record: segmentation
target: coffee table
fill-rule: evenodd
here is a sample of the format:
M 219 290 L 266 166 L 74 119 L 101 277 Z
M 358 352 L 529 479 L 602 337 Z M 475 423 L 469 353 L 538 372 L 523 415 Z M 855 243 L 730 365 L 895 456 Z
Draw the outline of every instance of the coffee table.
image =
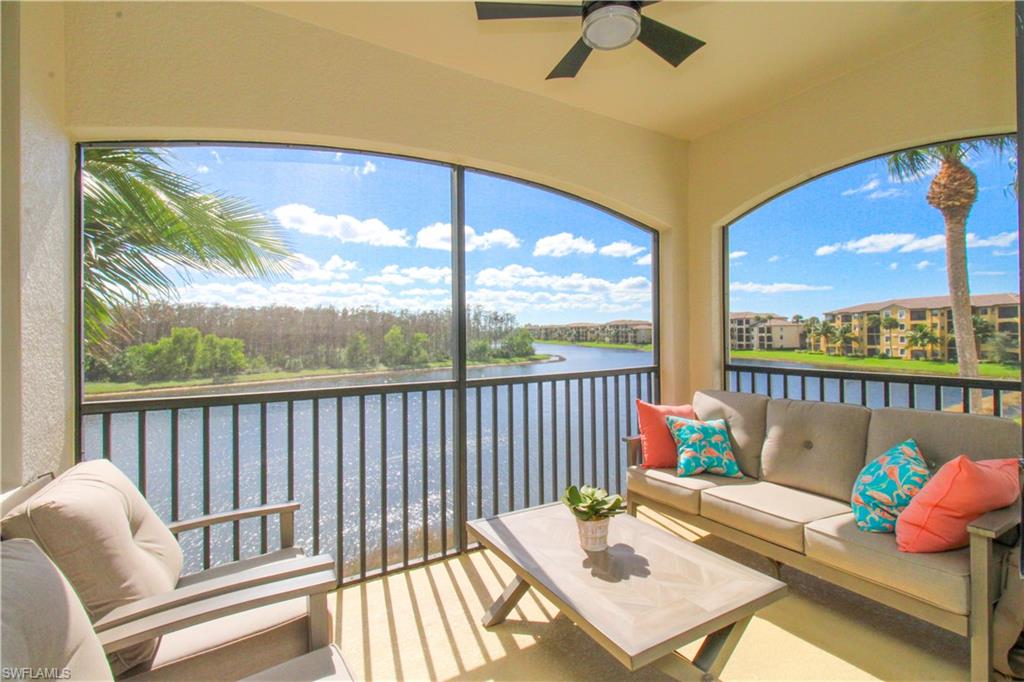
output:
M 685 679 L 717 679 L 755 612 L 787 595 L 786 584 L 626 514 L 611 519 L 607 551 L 588 553 L 580 549 L 575 518 L 561 503 L 555 503 L 468 522 L 469 535 L 504 561 L 517 575 L 483 617 L 483 624 L 488 627 L 501 623 L 531 586 L 544 595 L 575 623 L 631 671 L 656 662 L 665 671 Z M 703 642 L 693 660 L 683 657 L 676 649 L 704 637 Z

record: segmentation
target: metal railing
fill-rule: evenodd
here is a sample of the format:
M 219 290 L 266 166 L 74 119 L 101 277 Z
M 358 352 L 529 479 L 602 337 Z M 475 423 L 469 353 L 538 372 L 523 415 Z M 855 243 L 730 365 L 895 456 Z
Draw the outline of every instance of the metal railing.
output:
M 778 398 L 854 403 L 869 407 L 904 407 L 913 409 L 959 411 L 1017 418 L 1021 413 L 1021 382 L 1008 379 L 968 378 L 922 375 L 809 369 L 778 366 L 729 363 L 725 365 L 726 387 L 730 390 L 761 393 Z
M 347 583 L 456 554 L 466 549 L 460 529 L 466 520 L 553 501 L 569 483 L 594 483 L 617 493 L 624 488 L 626 453 L 621 438 L 635 430 L 633 398 L 652 400 L 657 394 L 656 366 L 560 374 L 468 379 L 461 391 L 456 380 L 172 398 L 87 401 L 81 405 L 81 459 L 109 458 L 132 478 L 163 519 L 171 521 L 229 509 L 296 499 L 303 505 L 296 517 L 296 543 L 314 553 L 331 552 L 336 558 L 340 583 Z M 262 518 L 182 533 L 181 539 L 188 571 L 276 549 L 277 519 Z

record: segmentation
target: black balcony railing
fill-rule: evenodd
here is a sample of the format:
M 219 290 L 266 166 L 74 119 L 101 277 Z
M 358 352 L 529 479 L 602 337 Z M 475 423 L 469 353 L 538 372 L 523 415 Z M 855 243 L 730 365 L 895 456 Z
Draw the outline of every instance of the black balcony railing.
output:
M 347 583 L 455 554 L 466 549 L 462 528 L 466 520 L 555 500 L 569 483 L 592 483 L 616 492 L 623 490 L 626 459 L 621 437 L 635 431 L 633 398 L 653 400 L 658 385 L 656 366 L 626 369 L 466 380 L 463 390 L 456 381 L 445 381 L 193 397 L 92 401 L 82 403 L 82 459 L 107 458 L 132 477 L 159 514 L 168 521 L 229 509 L 296 499 L 303 504 L 296 518 L 296 543 L 315 553 L 330 552 L 337 558 L 339 581 Z M 276 519 L 264 518 L 181 534 L 188 571 L 275 549 Z
M 730 390 L 759 393 L 779 398 L 854 403 L 869 407 L 903 407 L 915 409 L 969 412 L 1019 419 L 1021 412 L 1021 384 L 1018 380 L 979 378 L 966 379 L 957 377 L 809 369 L 733 362 L 726 365 L 726 387 Z

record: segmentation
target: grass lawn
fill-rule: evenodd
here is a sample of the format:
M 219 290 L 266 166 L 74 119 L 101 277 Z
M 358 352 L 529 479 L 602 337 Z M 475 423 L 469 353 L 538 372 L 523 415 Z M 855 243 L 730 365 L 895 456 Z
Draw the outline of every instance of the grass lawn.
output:
M 780 350 L 734 350 L 729 353 L 734 360 L 761 360 L 769 362 L 786 362 L 801 363 L 818 367 L 865 371 L 956 376 L 958 372 L 956 363 L 876 357 L 868 358 L 829 356 L 818 353 L 814 353 Z M 1020 367 L 1015 365 L 1004 365 L 993 363 L 981 363 L 980 370 L 981 376 L 988 378 L 1015 379 L 1020 377 Z
M 209 378 L 200 378 L 185 380 L 171 380 L 147 383 L 129 382 L 86 382 L 85 393 L 90 395 L 119 392 L 128 392 L 172 388 L 195 387 L 214 385 L 241 384 L 256 382 L 291 380 L 316 377 L 337 376 L 348 376 L 358 374 L 378 374 L 393 371 L 406 371 L 410 369 L 425 369 L 450 367 L 450 362 L 435 362 L 424 368 L 399 368 L 391 369 L 380 367 L 369 370 L 351 370 L 324 368 L 295 371 L 279 370 L 241 375 L 227 380 L 216 380 Z M 494 358 L 484 361 L 468 361 L 468 366 L 487 365 L 505 365 L 509 364 L 544 361 L 553 357 L 547 354 L 536 354 L 530 357 L 514 358 Z
M 595 348 L 622 349 L 627 350 L 649 351 L 653 350 L 653 344 L 627 344 L 600 342 L 581 342 L 573 343 L 561 341 L 547 341 L 535 340 L 535 344 L 547 344 L 570 345 Z

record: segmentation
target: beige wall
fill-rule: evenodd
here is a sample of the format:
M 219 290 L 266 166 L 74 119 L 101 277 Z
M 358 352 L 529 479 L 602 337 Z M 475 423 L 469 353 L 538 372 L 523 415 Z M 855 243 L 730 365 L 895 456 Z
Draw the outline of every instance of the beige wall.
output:
M 723 360 L 721 268 L 722 227 L 766 199 L 815 175 L 874 155 L 919 144 L 963 136 L 1012 131 L 1015 127 L 1012 4 L 1008 3 L 948 33 L 911 46 L 883 62 L 863 68 L 748 119 L 691 142 L 689 151 L 688 240 L 662 256 L 687 264 L 687 321 L 674 322 L 676 339 L 683 339 L 676 364 L 690 368 L 669 398 L 681 399 L 697 388 L 719 385 Z
M 6 248 L 12 219 L 17 220 L 21 230 L 14 240 L 17 253 L 4 252 L 3 328 L 17 327 L 4 333 L 2 470 L 4 487 L 67 464 L 71 458 L 73 402 L 71 321 L 72 279 L 72 148 L 64 132 L 64 9 L 60 4 L 28 3 L 19 7 L 17 27 L 19 34 L 12 47 L 4 40 L 4 60 L 18 69 L 19 88 L 13 93 L 5 89 L 4 108 L 17 107 L 16 131 L 5 130 L 5 137 L 16 134 L 18 149 L 4 151 L 4 172 L 15 176 L 4 181 L 4 244 Z M 17 274 L 17 296 L 8 291 L 12 270 Z

